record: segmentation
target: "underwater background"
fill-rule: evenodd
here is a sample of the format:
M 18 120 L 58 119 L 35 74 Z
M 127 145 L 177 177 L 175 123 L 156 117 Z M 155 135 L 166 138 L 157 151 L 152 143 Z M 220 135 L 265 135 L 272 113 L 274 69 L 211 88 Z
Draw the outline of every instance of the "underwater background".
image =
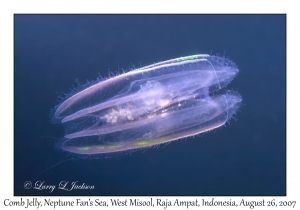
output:
M 14 15 L 14 195 L 203 195 L 217 196 L 222 195 L 286 195 L 286 15 L 113 15 L 20 15 Z M 55 143 L 65 135 L 62 125 L 51 123 L 51 113 L 56 105 L 61 102 L 60 96 L 73 90 L 80 85 L 86 84 L 87 80 L 93 80 L 100 76 L 107 77 L 109 72 L 126 71 L 157 62 L 194 54 L 207 54 L 227 57 L 236 63 L 240 71 L 238 75 L 226 88 L 240 92 L 243 100 L 235 118 L 222 127 L 195 137 L 190 137 L 157 147 L 109 158 L 102 156 L 97 159 L 79 159 L 67 161 L 47 170 L 34 180 L 37 175 L 47 168 L 59 162 L 74 157 L 55 149 Z M 69 191 L 57 189 L 62 181 L 93 186 L 94 189 L 74 189 Z M 56 185 L 55 191 L 32 189 L 37 180 L 46 185 Z M 30 180 L 33 186 L 29 189 L 25 189 L 24 184 Z

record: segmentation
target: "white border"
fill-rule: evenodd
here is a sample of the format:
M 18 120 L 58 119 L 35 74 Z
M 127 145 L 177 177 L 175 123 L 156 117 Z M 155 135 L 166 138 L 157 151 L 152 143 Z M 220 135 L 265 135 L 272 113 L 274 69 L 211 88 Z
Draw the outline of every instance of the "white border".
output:
M 206 1 L 193 0 L 191 1 L 165 1 L 159 0 L 143 1 L 127 0 L 91 1 L 87 0 L 78 2 L 57 0 L 49 1 L 23 1 L 19 0 L 15 1 L 2 0 L 0 4 L 0 22 L 1 26 L 0 41 L 0 49 L 1 107 L 0 111 L 1 121 L 1 156 L 0 160 L 1 170 L 1 197 L 0 202 L 2 207 L 4 198 L 17 199 L 13 197 L 13 106 L 13 13 L 121 13 L 215 13 L 287 13 L 287 67 L 289 71 L 287 71 L 287 168 L 287 197 L 274 197 L 275 199 L 286 200 L 297 200 L 297 206 L 299 209 L 300 201 L 299 190 L 300 186 L 299 141 L 299 131 L 298 119 L 300 119 L 298 108 L 300 107 L 299 100 L 300 93 L 299 80 L 299 57 L 296 52 L 300 49 L 299 42 L 299 14 L 297 7 L 296 1 L 260 0 L 245 1 L 235 0 L 226 1 L 222 0 Z M 228 197 L 218 197 L 218 200 L 228 200 Z M 252 197 L 251 200 L 258 200 L 262 197 Z M 238 201 L 244 197 L 232 198 Z M 103 199 L 109 200 L 109 196 Z

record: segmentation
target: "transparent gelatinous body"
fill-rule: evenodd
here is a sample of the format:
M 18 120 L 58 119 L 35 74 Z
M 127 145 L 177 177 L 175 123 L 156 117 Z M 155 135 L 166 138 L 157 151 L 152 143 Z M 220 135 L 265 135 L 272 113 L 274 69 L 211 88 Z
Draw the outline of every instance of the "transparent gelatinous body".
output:
M 238 93 L 233 91 L 220 91 L 238 74 L 238 69 L 234 63 L 223 57 L 204 55 L 200 54 L 173 59 L 157 63 L 122 74 L 97 83 L 75 94 L 64 101 L 56 108 L 53 118 L 64 124 L 66 129 L 65 141 L 60 145 L 63 150 L 79 154 L 94 154 L 111 153 L 147 147 L 202 133 L 224 125 L 236 111 L 242 99 Z

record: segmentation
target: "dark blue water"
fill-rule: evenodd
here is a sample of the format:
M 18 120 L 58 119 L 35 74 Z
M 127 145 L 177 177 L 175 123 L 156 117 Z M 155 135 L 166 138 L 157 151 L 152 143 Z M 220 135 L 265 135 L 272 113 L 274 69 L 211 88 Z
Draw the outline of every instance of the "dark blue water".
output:
M 14 15 L 14 180 L 14 195 L 21 195 L 243 195 L 286 195 L 286 15 L 280 15 Z M 232 120 L 226 126 L 200 136 L 174 142 L 166 146 L 140 151 L 115 158 L 94 160 L 88 159 L 67 161 L 41 174 L 36 181 L 44 181 L 44 185 L 53 185 L 57 187 L 61 181 L 77 182 L 79 184 L 92 185 L 96 188 L 92 190 L 75 190 L 67 191 L 56 189 L 51 193 L 47 190 L 24 189 L 24 182 L 31 181 L 44 169 L 61 161 L 72 157 L 55 149 L 54 145 L 57 140 L 41 136 L 64 137 L 63 128 L 50 122 L 51 109 L 60 102 L 58 96 L 71 90 L 79 84 L 85 84 L 87 80 L 95 79 L 98 75 L 107 76 L 109 71 L 116 72 L 122 68 L 126 70 L 173 58 L 200 53 L 224 55 L 235 61 L 241 72 L 227 88 L 238 91 L 243 98 L 243 102 L 236 116 L 236 120 Z

